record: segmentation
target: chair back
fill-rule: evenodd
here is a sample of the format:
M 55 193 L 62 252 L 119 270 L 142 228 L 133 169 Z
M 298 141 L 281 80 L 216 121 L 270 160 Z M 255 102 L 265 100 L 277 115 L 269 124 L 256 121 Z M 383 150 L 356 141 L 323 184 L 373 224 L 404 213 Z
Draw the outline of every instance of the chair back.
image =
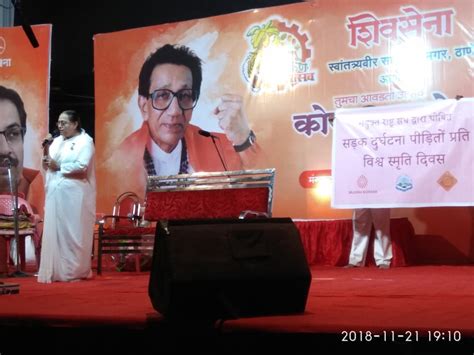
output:
M 0 214 L 6 216 L 13 216 L 14 206 L 13 196 L 9 194 L 0 194 Z M 31 206 L 27 200 L 20 196 L 18 198 L 18 207 L 19 211 L 31 215 L 35 214 Z
M 138 223 L 141 211 L 141 205 L 140 200 L 137 194 L 133 192 L 125 192 L 118 196 L 114 204 L 112 214 L 114 216 L 131 217 L 128 220 L 123 218 L 118 220 L 113 219 L 112 223 L 112 227 L 116 227 L 117 225 L 121 225 L 125 224 L 130 225 L 130 221 L 131 219 L 134 223 Z
M 40 217 L 36 215 L 28 201 L 21 197 L 18 197 L 18 225 L 20 234 L 32 234 Z M 14 217 L 14 203 L 12 195 L 6 194 L 0 194 L 0 234 L 7 235 L 14 233 L 15 224 Z
M 239 218 L 244 213 L 251 211 L 258 215 L 263 215 L 271 218 L 275 169 L 248 170 L 220 172 L 201 172 L 189 174 L 182 174 L 167 176 L 148 176 L 144 219 L 148 221 L 206 218 Z

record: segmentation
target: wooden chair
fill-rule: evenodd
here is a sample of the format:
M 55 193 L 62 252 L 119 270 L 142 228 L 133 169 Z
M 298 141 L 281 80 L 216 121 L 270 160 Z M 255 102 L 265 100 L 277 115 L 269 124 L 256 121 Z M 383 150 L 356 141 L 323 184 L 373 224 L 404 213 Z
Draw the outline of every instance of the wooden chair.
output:
M 19 244 L 17 246 L 20 258 L 20 266 L 21 270 L 25 270 L 26 263 L 25 248 L 25 238 L 29 235 L 32 239 L 34 244 L 36 261 L 37 266 L 39 266 L 40 260 L 41 240 L 41 236 L 39 232 L 39 225 L 42 221 L 39 215 L 35 214 L 27 200 L 22 197 L 18 197 L 18 228 Z M 14 264 L 10 257 L 10 249 L 11 241 L 16 237 L 13 212 L 14 198 L 12 195 L 4 194 L 0 196 L 0 239 L 0 243 L 2 243 L 0 259 L 0 270 L 8 270 L 9 261 Z

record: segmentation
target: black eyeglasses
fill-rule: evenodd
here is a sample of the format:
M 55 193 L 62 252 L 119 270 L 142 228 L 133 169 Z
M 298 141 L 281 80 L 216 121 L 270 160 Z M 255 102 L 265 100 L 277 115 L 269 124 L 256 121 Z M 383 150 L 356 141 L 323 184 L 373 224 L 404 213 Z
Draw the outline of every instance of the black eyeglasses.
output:
M 20 142 L 24 139 L 23 138 L 25 132 L 25 128 L 18 126 L 12 126 L 3 131 L 0 131 L 0 134 L 3 134 L 6 140 L 9 144 L 15 144 Z
M 188 89 L 182 89 L 176 92 L 166 89 L 158 89 L 149 94 L 148 98 L 151 98 L 153 108 L 157 110 L 163 111 L 169 108 L 175 96 L 177 98 L 178 104 L 182 111 L 192 109 L 196 106 L 198 98 L 198 93 L 196 90 Z

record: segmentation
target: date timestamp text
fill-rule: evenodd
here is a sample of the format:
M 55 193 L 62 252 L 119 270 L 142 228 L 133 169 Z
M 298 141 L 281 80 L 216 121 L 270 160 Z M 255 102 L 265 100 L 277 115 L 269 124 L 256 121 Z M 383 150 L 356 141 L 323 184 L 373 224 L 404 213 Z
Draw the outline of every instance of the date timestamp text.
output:
M 460 331 L 456 330 L 441 330 L 415 331 L 409 330 L 401 332 L 391 331 L 371 332 L 373 331 L 357 331 L 353 330 L 349 331 L 341 331 L 342 342 L 370 342 L 374 341 L 393 342 L 417 342 L 421 341 L 434 342 L 460 342 L 462 339 L 462 335 Z

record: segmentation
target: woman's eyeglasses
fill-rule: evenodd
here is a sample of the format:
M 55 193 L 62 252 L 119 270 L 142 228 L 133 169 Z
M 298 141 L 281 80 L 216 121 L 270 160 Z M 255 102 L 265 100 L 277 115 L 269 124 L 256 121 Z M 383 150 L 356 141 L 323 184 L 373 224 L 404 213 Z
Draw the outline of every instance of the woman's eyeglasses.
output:
M 58 127 L 62 126 L 66 126 L 71 122 L 67 121 L 57 121 L 56 126 Z

